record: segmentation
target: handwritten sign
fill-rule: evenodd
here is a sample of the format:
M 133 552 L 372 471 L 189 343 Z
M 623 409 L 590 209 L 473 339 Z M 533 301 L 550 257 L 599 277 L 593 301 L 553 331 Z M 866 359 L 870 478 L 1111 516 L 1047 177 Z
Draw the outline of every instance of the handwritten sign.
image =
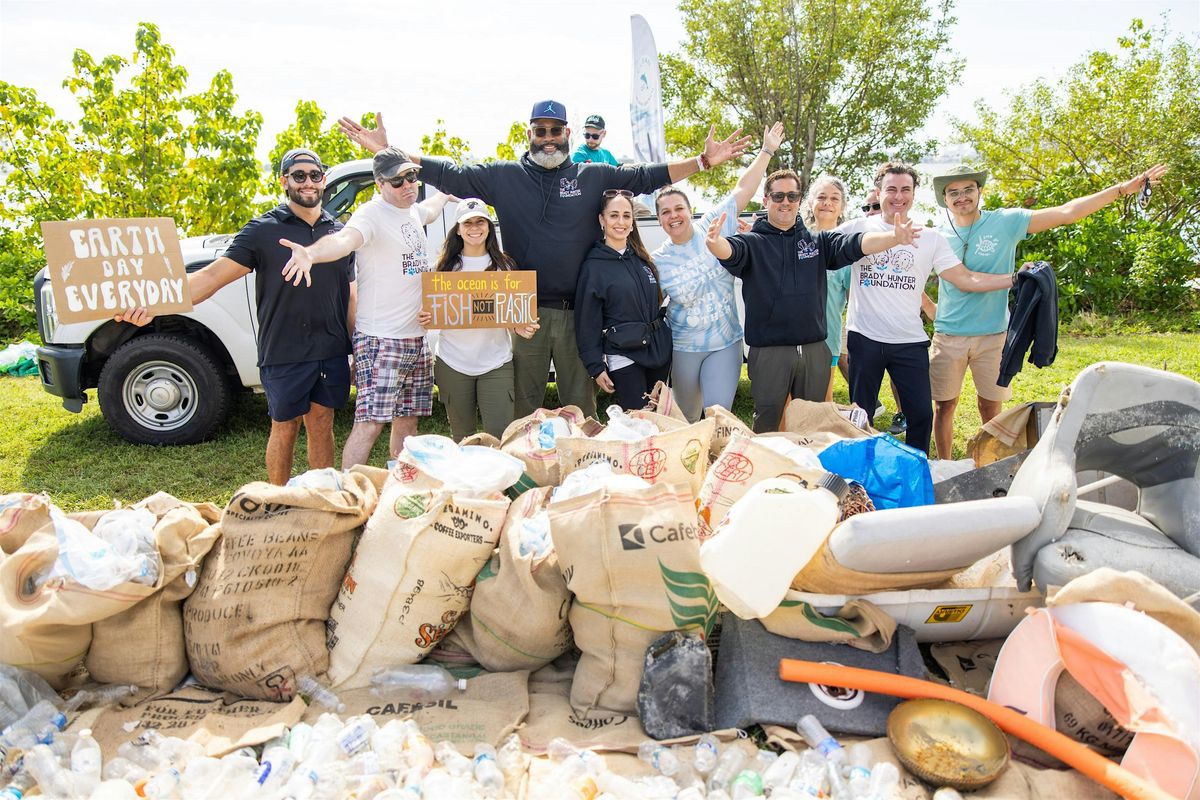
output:
M 110 318 L 126 308 L 146 307 L 158 314 L 187 312 L 193 309 L 175 222 L 169 218 L 130 218 L 41 222 L 48 269 L 58 318 L 63 324 Z
M 450 272 L 427 272 L 422 274 L 423 290 L 423 310 L 430 312 L 433 318 L 427 327 L 435 329 L 487 328 L 510 328 L 534 322 L 537 317 L 536 288 L 536 271 L 500 271 L 472 272 L 454 271 Z

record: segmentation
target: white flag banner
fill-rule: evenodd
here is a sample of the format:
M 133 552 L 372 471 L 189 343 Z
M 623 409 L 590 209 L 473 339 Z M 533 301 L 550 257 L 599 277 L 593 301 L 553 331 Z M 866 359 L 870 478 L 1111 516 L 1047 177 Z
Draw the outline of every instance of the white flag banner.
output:
M 637 161 L 643 163 L 656 163 L 666 161 L 664 118 L 662 106 L 659 68 L 656 48 L 652 32 L 646 20 L 640 15 L 631 15 L 632 39 L 632 75 L 630 112 L 634 153 Z

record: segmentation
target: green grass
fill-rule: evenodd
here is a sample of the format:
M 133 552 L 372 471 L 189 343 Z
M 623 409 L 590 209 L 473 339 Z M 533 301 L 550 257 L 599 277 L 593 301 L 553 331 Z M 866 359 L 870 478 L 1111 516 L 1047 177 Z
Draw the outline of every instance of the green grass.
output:
M 115 501 L 130 504 L 160 489 L 190 501 L 211 501 L 222 505 L 241 484 L 266 478 L 263 457 L 269 427 L 264 396 L 247 394 L 237 400 L 230 418 L 215 440 L 187 447 L 157 447 L 132 445 L 114 435 L 104 421 L 94 397 L 78 416 L 63 410 L 58 400 L 44 392 L 36 378 L 0 378 L 0 494 L 15 491 L 47 492 L 66 511 L 111 507 Z M 1200 334 L 1124 334 L 1091 338 L 1062 337 L 1056 364 L 1041 371 L 1027 365 L 1013 382 L 1014 402 L 1054 399 L 1084 366 L 1102 360 L 1122 361 L 1175 371 L 1200 381 Z M 968 375 L 956 422 L 955 458 L 965 455 L 965 444 L 980 424 L 973 387 Z M 435 403 L 435 415 L 421 422 L 420 432 L 448 434 L 449 430 L 442 405 Z M 748 421 L 752 410 L 748 380 L 743 377 L 733 411 Z M 346 408 L 335 416 L 335 435 L 339 453 L 351 426 L 352 412 Z M 382 465 L 386 459 L 386 434 L 374 449 L 370 463 Z M 839 375 L 835 380 L 834 397 L 840 402 L 848 402 L 846 386 Z M 294 470 L 306 469 L 302 433 Z M 886 429 L 892 420 L 890 412 L 875 420 L 879 429 Z M 556 403 L 556 393 L 552 385 L 547 402 Z M 894 404 L 884 391 L 889 409 Z

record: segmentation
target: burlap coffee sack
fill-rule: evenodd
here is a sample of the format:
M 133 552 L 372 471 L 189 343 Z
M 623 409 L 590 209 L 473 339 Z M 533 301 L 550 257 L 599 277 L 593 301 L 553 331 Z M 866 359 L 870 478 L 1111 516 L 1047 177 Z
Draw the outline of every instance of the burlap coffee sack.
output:
M 785 408 L 781 425 L 781 431 L 801 434 L 808 440 L 801 443 L 814 448 L 821 448 L 841 439 L 853 439 L 869 437 L 873 434 L 856 426 L 838 412 L 840 408 L 846 408 L 833 403 L 818 403 L 794 398 Z
M 711 536 L 736 501 L 745 495 L 751 487 L 768 478 L 788 478 L 806 486 L 816 484 L 825 471 L 805 467 L 756 440 L 753 434 L 746 436 L 736 431 L 727 445 L 708 470 L 696 501 L 704 539 Z
M 571 596 L 559 570 L 558 557 L 552 545 L 541 557 L 520 553 L 522 523 L 546 507 L 552 488 L 545 487 L 525 492 L 509 509 L 496 551 L 478 574 L 468 614 L 459 622 L 454 631 L 458 640 L 480 665 L 492 672 L 539 668 L 566 651 L 571 645 L 571 630 L 566 618 Z
M 353 547 L 354 539 L 378 496 L 373 483 L 361 473 L 343 473 L 341 490 L 308 489 L 255 482 L 242 487 L 227 504 L 220 522 L 221 538 L 204 562 L 199 584 L 184 605 L 185 640 L 192 672 L 201 683 L 244 696 L 276 701 L 291 699 L 301 676 L 322 677 L 329 667 L 325 625 Z
M 499 449 L 501 441 L 491 434 L 486 432 L 480 431 L 463 438 L 461 442 L 459 442 L 460 446 L 480 446 Z
M 515 420 L 507 426 L 500 440 L 500 450 L 521 460 L 525 465 L 525 473 L 539 486 L 554 486 L 560 482 L 560 470 L 556 447 L 543 448 L 539 440 L 541 424 L 549 419 L 557 417 L 567 423 L 571 436 L 584 436 L 581 426 L 585 421 L 584 413 L 576 406 L 567 406 L 557 409 L 538 409 L 528 416 Z
M 1032 403 L 1024 403 L 1005 410 L 982 426 L 967 443 L 967 453 L 974 461 L 977 468 L 1027 450 L 1030 446 L 1028 439 L 1028 425 L 1034 407 Z
M 361 714 L 369 714 L 380 728 L 393 719 L 400 720 L 411 717 L 417 722 L 423 735 L 432 743 L 449 740 L 464 754 L 471 754 L 476 743 L 487 742 L 497 745 L 521 725 L 529 713 L 528 670 L 498 673 L 481 672 L 467 679 L 466 690 L 454 689 L 448 697 L 435 701 L 417 702 L 403 691 L 376 692 L 372 687 L 337 691 L 337 698 L 347 707 L 339 715 L 344 719 Z M 313 704 L 304 716 L 305 721 L 313 723 L 328 710 Z
M 860 598 L 852 599 L 831 615 L 821 614 L 797 592 L 789 591 L 776 611 L 761 619 L 763 626 L 772 633 L 806 642 L 834 642 L 843 643 L 865 651 L 877 653 L 885 651 L 890 647 L 897 625 L 892 617 L 872 602 Z
M 56 508 L 46 494 L 19 493 L 11 493 L 0 496 L 0 553 L 9 554 L 16 552 L 28 539 L 32 534 L 50 522 L 50 510 Z
M 328 616 L 329 678 L 334 687 L 355 688 L 369 685 L 372 672 L 378 668 L 421 661 L 468 609 L 474 580 L 496 545 L 510 501 L 501 495 L 489 498 L 467 498 L 442 489 L 412 491 L 398 480 L 388 484 L 373 515 L 368 522 Z
M 1000 649 L 1005 639 L 973 640 L 972 641 L 935 643 L 930 646 L 930 653 L 934 660 L 946 675 L 948 683 L 953 687 L 983 697 L 987 697 L 987 691 Z
M 126 611 L 156 591 L 155 586 L 127 581 L 105 591 L 92 590 L 62 575 L 48 580 L 44 577 L 54 566 L 58 556 L 58 539 L 52 522 L 28 538 L 15 553 L 4 555 L 0 565 L 0 661 L 36 672 L 58 690 L 65 687 L 72 672 L 80 667 L 91 643 L 93 624 Z M 194 532 L 190 525 L 164 525 L 160 546 L 171 552 L 183 547 Z
M 558 455 L 561 478 L 594 463 L 607 462 L 615 472 L 635 475 L 655 484 L 687 484 L 694 495 L 700 491 L 708 466 L 708 454 L 715 424 L 713 420 L 707 419 L 696 423 L 670 431 L 659 433 L 638 441 L 602 440 L 572 437 L 558 440 Z
M 689 424 L 686 420 L 664 415 L 651 410 L 642 409 L 627 412 L 628 416 L 635 419 L 639 419 L 651 422 L 660 431 L 664 432 L 679 429 L 685 427 Z
M 378 493 L 381 493 L 385 484 L 391 473 L 389 469 L 362 464 L 352 466 L 349 471 L 363 475 L 368 478 L 375 487 Z
M 106 762 L 117 755 L 120 745 L 135 739 L 151 728 L 161 734 L 194 741 L 203 746 L 206 756 L 219 757 L 243 747 L 258 745 L 282 735 L 303 718 L 306 708 L 304 700 L 299 697 L 285 703 L 248 699 L 213 691 L 197 686 L 188 686 L 175 693 L 156 695 L 132 707 L 112 706 L 87 722 L 102 750 Z M 69 730 L 77 731 L 81 726 L 74 722 Z
M 1148 577 L 1137 572 L 1115 570 L 1105 566 L 1071 581 L 1047 599 L 1047 607 L 1083 602 L 1103 601 L 1123 605 L 1131 604 L 1135 610 L 1145 613 L 1178 634 L 1200 653 L 1200 612 Z
M 671 388 L 661 381 L 657 381 L 648 396 L 648 402 L 644 409 L 666 417 L 672 418 L 685 424 L 689 422 L 686 416 L 678 406 Z
M 884 573 L 869 573 L 851 569 L 838 562 L 826 541 L 793 581 L 790 588 L 798 591 L 825 594 L 865 595 L 878 592 L 937 587 L 962 569 L 958 568 L 935 571 Z
M 752 429 L 733 413 L 721 406 L 715 405 L 705 409 L 704 414 L 706 418 L 712 418 L 715 422 L 715 428 L 710 450 L 711 458 L 715 460 L 720 454 L 736 433 L 751 439 L 754 435 Z
M 161 569 L 152 594 L 125 611 L 93 624 L 91 645 L 85 663 L 91 676 L 99 682 L 129 684 L 165 692 L 175 687 L 188 671 L 181 606 L 197 584 L 202 560 L 219 537 L 219 527 L 214 524 L 220 511 L 210 503 L 198 507 L 163 493 L 159 493 L 133 506 L 147 509 L 156 515 L 155 538 L 161 560 Z
M 699 630 L 707 635 L 715 622 L 719 603 L 699 561 L 699 527 L 693 500 L 686 486 L 657 484 L 640 490 L 617 492 L 605 489 L 549 505 L 551 529 L 566 584 L 576 597 L 568 614 L 576 645 L 583 652 L 572 682 L 571 703 L 582 717 L 634 711 L 646 647 L 663 632 L 674 630 Z

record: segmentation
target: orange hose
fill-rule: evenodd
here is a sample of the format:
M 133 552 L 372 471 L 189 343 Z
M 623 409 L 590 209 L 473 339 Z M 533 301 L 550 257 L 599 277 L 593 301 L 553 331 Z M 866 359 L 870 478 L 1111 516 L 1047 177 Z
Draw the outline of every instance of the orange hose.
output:
M 1071 766 L 1098 783 L 1131 800 L 1173 800 L 1172 796 L 1158 787 L 1083 745 L 1013 710 L 960 690 L 919 679 L 871 670 L 790 659 L 781 659 L 779 671 L 781 680 L 849 688 L 906 698 L 934 698 L 952 701 L 967 706 L 991 719 L 1004 731 L 1028 742 Z

